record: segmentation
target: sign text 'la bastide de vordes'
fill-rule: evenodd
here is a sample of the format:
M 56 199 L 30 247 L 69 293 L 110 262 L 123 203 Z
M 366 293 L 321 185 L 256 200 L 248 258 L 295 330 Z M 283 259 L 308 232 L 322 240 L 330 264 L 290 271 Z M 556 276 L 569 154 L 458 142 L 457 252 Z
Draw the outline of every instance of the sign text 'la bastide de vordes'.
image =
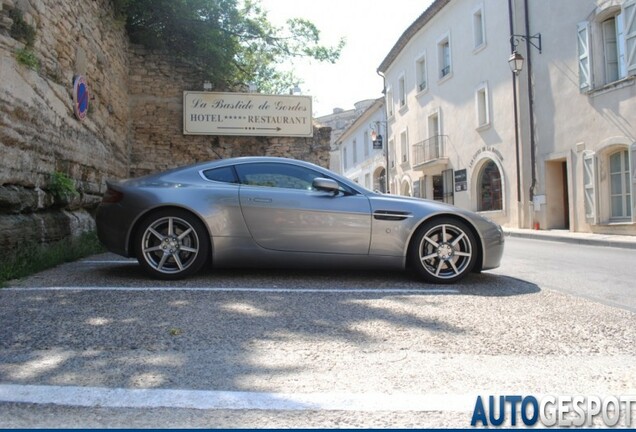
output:
M 267 95 L 255 93 L 228 93 L 184 91 L 184 134 L 213 135 L 275 136 L 309 137 L 313 136 L 311 97 L 306 96 Z

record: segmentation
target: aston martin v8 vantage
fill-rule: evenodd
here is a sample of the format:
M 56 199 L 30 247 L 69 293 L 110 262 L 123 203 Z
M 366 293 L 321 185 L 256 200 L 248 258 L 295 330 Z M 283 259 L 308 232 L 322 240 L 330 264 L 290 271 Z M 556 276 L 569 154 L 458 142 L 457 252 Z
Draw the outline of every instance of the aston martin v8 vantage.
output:
M 192 275 L 208 265 L 218 268 L 248 266 L 370 268 L 402 269 L 410 267 L 425 281 L 433 283 L 454 283 L 468 274 L 499 267 L 504 247 L 504 234 L 499 226 L 476 213 L 435 201 L 377 193 L 319 166 L 298 160 L 268 157 L 242 157 L 196 164 L 126 181 L 109 181 L 96 216 L 98 237 L 108 250 L 126 257 L 136 257 L 139 263 L 151 276 L 162 279 L 177 279 Z

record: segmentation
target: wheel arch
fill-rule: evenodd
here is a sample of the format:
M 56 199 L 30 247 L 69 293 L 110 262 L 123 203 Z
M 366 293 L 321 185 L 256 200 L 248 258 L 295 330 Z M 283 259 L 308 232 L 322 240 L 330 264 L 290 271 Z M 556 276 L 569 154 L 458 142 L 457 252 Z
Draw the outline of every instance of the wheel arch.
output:
M 213 244 L 209 227 L 204 218 L 197 212 L 190 208 L 173 204 L 168 205 L 164 205 L 151 208 L 140 214 L 137 217 L 128 233 L 127 240 L 127 250 L 128 256 L 136 256 L 135 241 L 135 237 L 140 225 L 148 216 L 161 211 L 172 209 L 187 212 L 199 220 L 207 232 L 206 241 L 208 245 L 210 253 L 210 258 L 211 260 Z
M 409 267 L 410 265 L 408 257 L 412 251 L 413 248 L 416 247 L 415 240 L 418 234 L 426 223 L 440 219 L 447 219 L 456 220 L 466 224 L 477 241 L 477 253 L 475 265 L 472 271 L 477 273 L 481 272 L 483 265 L 483 248 L 484 250 L 483 240 L 475 226 L 469 219 L 460 214 L 450 213 L 437 213 L 419 221 L 417 225 L 413 230 L 409 239 L 405 257 L 406 266 Z

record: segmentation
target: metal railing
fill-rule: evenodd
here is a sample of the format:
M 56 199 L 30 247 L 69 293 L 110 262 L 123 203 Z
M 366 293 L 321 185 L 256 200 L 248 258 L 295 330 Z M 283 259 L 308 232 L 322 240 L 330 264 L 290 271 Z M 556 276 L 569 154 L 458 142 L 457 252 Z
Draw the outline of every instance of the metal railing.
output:
M 446 145 L 449 137 L 445 135 L 437 135 L 413 145 L 413 166 L 417 166 L 435 160 L 446 157 Z

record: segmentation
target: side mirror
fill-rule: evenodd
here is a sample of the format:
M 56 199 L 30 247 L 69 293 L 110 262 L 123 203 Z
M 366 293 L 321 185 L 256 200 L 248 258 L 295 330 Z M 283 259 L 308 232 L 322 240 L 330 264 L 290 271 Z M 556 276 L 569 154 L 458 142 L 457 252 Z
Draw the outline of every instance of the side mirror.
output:
M 338 183 L 334 180 L 325 178 L 315 178 L 312 183 L 313 188 L 321 191 L 330 192 L 336 194 L 340 192 L 340 187 Z

